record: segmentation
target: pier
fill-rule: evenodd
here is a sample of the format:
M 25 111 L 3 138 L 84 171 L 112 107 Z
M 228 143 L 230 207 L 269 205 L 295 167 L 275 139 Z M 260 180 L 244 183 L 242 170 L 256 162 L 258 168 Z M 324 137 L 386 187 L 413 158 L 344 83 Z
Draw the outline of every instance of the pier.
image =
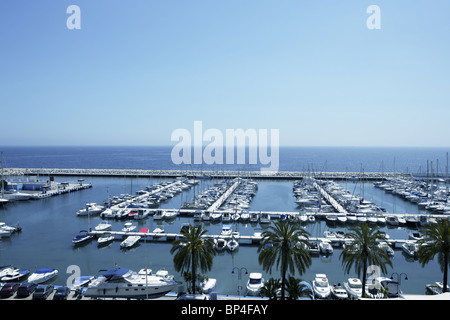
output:
M 266 173 L 262 174 L 259 170 L 251 171 L 237 171 L 225 170 L 221 171 L 189 170 L 148 170 L 126 169 L 70 169 L 48 168 L 8 168 L 6 174 L 11 175 L 22 176 L 20 175 L 31 176 L 39 175 L 48 176 L 73 176 L 124 177 L 144 177 L 167 178 L 174 178 L 182 176 L 192 178 L 232 179 L 238 177 L 256 179 L 269 179 L 290 180 L 301 179 L 312 176 L 317 179 L 352 180 L 352 181 L 363 180 L 369 180 L 374 181 L 389 178 L 411 178 L 411 173 L 387 172 L 364 172 L 364 175 L 359 172 L 316 172 L 314 173 L 302 171 L 279 171 L 268 174 Z
M 240 179 L 236 178 L 236 180 L 229 189 L 224 192 L 208 209 L 209 212 L 212 212 L 220 208 L 225 202 L 228 198 L 236 189 L 239 185 L 240 185 L 241 181 Z
M 316 183 L 318 182 L 313 182 L 313 185 L 315 188 L 330 205 L 339 213 L 343 214 L 347 214 L 348 212 L 331 196 L 321 187 Z

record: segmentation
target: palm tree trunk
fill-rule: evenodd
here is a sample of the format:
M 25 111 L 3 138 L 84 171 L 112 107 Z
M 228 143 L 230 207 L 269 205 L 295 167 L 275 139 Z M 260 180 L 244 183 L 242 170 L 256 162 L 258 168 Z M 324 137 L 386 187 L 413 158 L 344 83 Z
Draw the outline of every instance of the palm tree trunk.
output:
M 448 258 L 448 254 L 446 253 L 444 253 L 444 261 L 443 284 L 443 291 L 444 293 L 448 291 L 447 289 L 448 273 L 449 263 Z
M 285 301 L 285 281 L 286 275 L 285 277 L 285 272 L 283 272 L 282 276 L 281 291 L 281 300 Z
M 192 261 L 191 259 L 192 264 L 191 269 L 192 267 L 192 293 L 195 294 L 195 282 L 196 276 L 195 259 L 195 250 L 192 250 Z
M 364 298 L 365 297 L 366 281 L 367 262 L 365 260 L 364 262 L 363 270 L 362 283 L 362 296 L 360 297 Z

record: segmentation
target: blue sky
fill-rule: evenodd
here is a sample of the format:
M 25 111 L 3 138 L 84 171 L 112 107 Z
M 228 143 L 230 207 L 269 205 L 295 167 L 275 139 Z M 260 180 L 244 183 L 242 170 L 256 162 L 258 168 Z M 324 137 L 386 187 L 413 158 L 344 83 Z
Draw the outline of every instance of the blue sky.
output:
M 279 129 L 280 145 L 323 146 L 448 146 L 450 134 L 450 24 L 448 19 L 450 1 L 414 1 L 348 0 L 344 1 L 258 0 L 149 0 L 43 1 L 3 0 L 0 4 L 0 71 L 1 145 L 171 145 L 170 134 L 179 127 L 193 131 L 194 120 L 202 120 L 204 129 Z M 367 7 L 374 4 L 381 8 L 381 30 L 370 30 L 366 27 Z M 74 3 L 81 8 L 81 30 L 68 30 L 66 8 Z

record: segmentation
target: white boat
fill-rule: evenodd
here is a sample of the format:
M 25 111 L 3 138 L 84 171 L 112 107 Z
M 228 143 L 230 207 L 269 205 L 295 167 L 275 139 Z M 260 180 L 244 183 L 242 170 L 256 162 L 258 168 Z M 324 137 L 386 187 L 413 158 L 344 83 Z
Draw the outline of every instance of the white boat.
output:
M 92 276 L 79 276 L 74 279 L 70 287 L 70 290 L 74 291 L 83 289 L 96 277 Z
M 111 233 L 107 232 L 106 232 L 100 236 L 97 240 L 98 246 L 106 245 L 107 244 L 113 241 L 115 238 Z
M 94 227 L 95 231 L 106 231 L 111 230 L 112 225 L 105 221 L 100 222 L 95 228 Z
M 10 201 L 23 201 L 30 200 L 31 198 L 31 194 L 17 191 L 18 190 L 13 189 L 13 190 L 4 191 L 3 194 L 3 198 Z
M 211 215 L 209 211 L 205 211 L 202 216 L 201 219 L 203 221 L 210 221 L 211 219 Z
M 408 234 L 408 237 L 409 239 L 417 241 L 423 239 L 422 235 L 418 232 L 412 232 Z
M 347 221 L 350 223 L 356 223 L 358 221 L 357 217 L 355 213 L 348 213 L 347 216 Z
M 119 298 L 140 299 L 144 299 L 148 297 L 153 297 L 162 296 L 171 291 L 179 285 L 174 279 L 166 270 L 160 270 L 155 274 L 139 274 L 127 268 L 115 268 L 107 271 L 100 276 L 90 282 L 86 290 L 84 292 L 82 296 L 96 298 Z
M 335 223 L 337 220 L 337 215 L 335 214 L 327 214 L 326 217 L 326 221 L 330 223 Z
M 156 227 L 153 231 L 153 233 L 164 233 L 164 229 L 163 226 L 159 226 L 161 227 Z
M 223 212 L 222 217 L 222 222 L 227 223 L 231 222 L 231 214 L 228 212 Z
M 135 210 L 136 212 L 137 213 L 133 215 L 133 218 L 136 220 L 141 220 L 146 219 L 149 215 L 150 214 L 149 210 L 141 209 Z
M 264 285 L 264 280 L 261 273 L 251 273 L 250 272 L 248 281 L 246 287 L 247 291 L 247 295 L 256 296 L 260 294 L 261 289 Z
M 123 228 L 122 229 L 123 232 L 130 232 L 136 229 L 136 226 L 131 223 L 132 222 L 129 222 L 125 223 Z
M 221 252 L 222 251 L 226 248 L 227 248 L 227 241 L 225 239 L 221 238 L 216 238 L 218 239 L 214 239 L 214 247 L 217 251 Z
M 319 245 L 317 241 L 313 241 L 309 243 L 308 252 L 312 255 L 317 255 L 321 252 L 320 251 Z
M 28 277 L 27 282 L 30 282 L 38 284 L 46 282 L 57 276 L 58 272 L 58 270 L 50 268 L 42 268 L 44 269 L 39 269 L 37 270 Z
M 170 210 L 166 210 L 164 213 L 164 219 L 167 220 L 171 220 L 175 219 L 178 215 L 178 211 Z
M 345 288 L 338 283 L 337 286 L 335 283 L 331 288 L 331 294 L 334 299 L 341 300 L 347 300 L 348 298 L 348 294 Z
M 250 213 L 247 211 L 245 210 L 241 212 L 240 219 L 241 221 L 246 222 L 250 220 Z
M 402 249 L 408 256 L 412 257 L 416 257 L 418 249 L 418 244 L 414 242 L 410 241 L 412 242 L 406 242 L 402 244 Z
M 161 220 L 163 219 L 165 215 L 165 211 L 163 210 L 158 210 L 154 213 L 153 218 L 155 220 Z
M 267 213 L 262 213 L 260 216 L 260 224 L 269 224 L 271 221 L 271 216 Z
M 379 243 L 378 242 L 378 247 L 382 249 L 390 256 L 394 256 L 394 254 L 395 254 L 393 249 L 392 248 L 387 242 L 383 241 Z
M 307 214 L 308 218 L 308 222 L 313 223 L 311 222 L 315 222 L 316 219 L 315 218 L 314 214 Z
M 93 239 L 93 236 L 89 234 L 86 230 L 82 230 L 82 231 L 72 239 L 72 243 L 75 245 L 76 245 L 80 244 L 85 243 Z
M 317 274 L 316 273 L 315 278 L 312 282 L 314 294 L 317 298 L 321 299 L 325 299 L 329 297 L 331 293 L 331 290 L 326 274 Z
M 13 268 L 9 268 L 6 273 L 2 273 L 2 275 L 0 277 L 0 282 L 21 282 L 21 280 L 27 276 L 30 272 L 30 271 L 26 269 L 22 270 Z
M 348 278 L 348 282 L 344 282 L 344 287 L 347 292 L 350 299 L 360 299 L 362 296 L 362 283 L 360 279 L 356 278 Z
M 222 213 L 220 212 L 212 212 L 210 215 L 210 220 L 213 221 L 220 221 L 222 217 Z
M 226 236 L 231 236 L 232 232 L 232 229 L 230 225 L 223 225 L 222 228 L 221 232 L 221 236 L 228 237 Z
M 400 223 L 397 216 L 393 215 L 389 215 L 387 216 L 386 217 L 386 223 L 389 225 L 394 226 L 398 226 Z
M 201 290 L 205 293 L 211 293 L 215 287 L 216 285 L 217 280 L 214 278 L 206 278 L 201 281 L 200 286 Z
M 258 223 L 259 219 L 259 214 L 254 212 L 252 214 L 251 212 L 250 219 L 250 223 Z
M 137 244 L 138 242 L 141 238 L 140 236 L 128 236 L 126 239 L 121 242 L 120 246 L 123 250 L 124 249 L 130 248 Z
M 336 215 L 337 219 L 337 222 L 340 223 L 346 223 L 348 219 L 346 214 L 340 214 Z
M 99 214 L 104 211 L 104 207 L 95 203 L 87 203 L 85 207 L 79 210 L 76 214 L 79 216 L 92 215 Z
M 367 221 L 367 219 L 366 214 L 356 214 L 357 222 L 362 223 L 366 223 Z
M 319 244 L 319 248 L 321 253 L 326 255 L 334 253 L 333 252 L 333 248 L 330 242 L 331 241 L 325 240 L 321 240 Z
M 232 238 L 227 242 L 227 249 L 232 252 L 238 249 L 239 245 L 238 241 L 236 239 Z
M 0 228 L 0 238 L 3 238 L 10 237 L 12 232 L 6 229 Z

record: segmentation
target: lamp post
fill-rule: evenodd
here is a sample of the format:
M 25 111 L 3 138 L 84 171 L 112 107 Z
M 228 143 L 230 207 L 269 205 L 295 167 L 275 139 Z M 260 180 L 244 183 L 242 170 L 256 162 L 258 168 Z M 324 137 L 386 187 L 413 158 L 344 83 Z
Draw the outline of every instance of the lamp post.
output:
M 402 273 L 399 274 L 395 272 L 393 274 L 392 272 L 390 279 L 392 280 L 395 278 L 392 276 L 396 275 L 397 277 L 398 286 L 398 290 L 396 291 L 400 291 L 401 281 L 402 274 L 407 282 L 408 278 L 407 274 L 402 272 Z
M 248 274 L 248 270 L 244 267 L 238 268 L 239 267 L 234 267 L 231 273 L 234 274 L 235 272 L 235 268 L 238 272 L 238 279 L 239 283 L 238 288 L 239 301 L 240 299 L 240 293 L 242 289 L 241 281 L 242 277 L 242 271 L 245 270 L 245 274 Z

